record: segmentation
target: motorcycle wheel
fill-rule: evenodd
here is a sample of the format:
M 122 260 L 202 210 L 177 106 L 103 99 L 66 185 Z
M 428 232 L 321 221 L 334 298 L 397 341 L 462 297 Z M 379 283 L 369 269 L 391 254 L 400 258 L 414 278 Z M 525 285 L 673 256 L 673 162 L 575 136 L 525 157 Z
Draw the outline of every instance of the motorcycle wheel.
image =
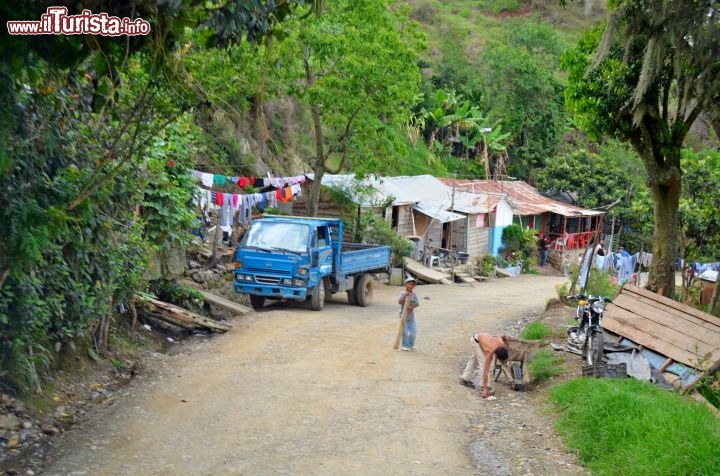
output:
M 587 336 L 585 356 L 588 365 L 598 365 L 602 363 L 604 340 L 603 331 L 591 330 Z

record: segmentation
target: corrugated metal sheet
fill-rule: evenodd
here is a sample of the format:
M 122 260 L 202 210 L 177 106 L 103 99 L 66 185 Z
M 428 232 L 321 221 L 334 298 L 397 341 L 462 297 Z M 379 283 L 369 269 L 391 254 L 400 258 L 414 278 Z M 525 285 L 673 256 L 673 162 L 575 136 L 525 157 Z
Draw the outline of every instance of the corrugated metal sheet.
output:
M 443 209 L 443 205 L 437 205 L 425 203 L 423 202 L 416 205 L 414 209 L 442 223 L 443 223 L 464 219 L 467 218 L 463 215 L 451 212 Z
M 329 187 L 338 188 L 348 191 L 354 191 L 358 185 L 371 187 L 375 190 L 374 199 L 380 201 L 393 197 L 393 205 L 409 204 L 421 201 L 428 202 L 450 203 L 452 190 L 439 180 L 430 175 L 391 177 L 384 177 L 368 176 L 360 180 L 356 179 L 354 175 L 340 175 L 324 174 L 322 180 L 322 184 Z M 354 202 L 364 206 L 373 206 L 373 202 L 361 193 L 349 193 Z M 307 176 L 312 179 L 312 173 Z
M 468 214 L 482 214 L 490 212 L 492 209 L 502 197 L 492 197 L 492 204 L 489 196 L 483 193 L 479 194 L 474 194 L 460 190 L 456 190 L 452 199 L 452 209 L 455 211 Z
M 552 199 L 543 195 L 536 189 L 523 181 L 502 181 L 468 180 L 440 179 L 446 184 L 473 193 L 480 193 L 506 195 L 513 206 L 516 215 L 539 215 L 545 212 L 549 212 L 569 217 L 593 216 L 605 214 L 604 212 L 586 209 Z

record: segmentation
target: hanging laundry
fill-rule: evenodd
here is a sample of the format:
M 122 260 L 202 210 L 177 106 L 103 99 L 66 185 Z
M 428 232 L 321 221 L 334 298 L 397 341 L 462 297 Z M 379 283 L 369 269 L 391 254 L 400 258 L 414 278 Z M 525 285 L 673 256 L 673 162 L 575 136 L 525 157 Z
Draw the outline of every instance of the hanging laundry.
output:
M 224 175 L 217 175 L 217 174 L 213 176 L 215 185 L 221 187 L 226 185 L 226 176 Z
M 207 187 L 212 187 L 214 182 L 214 178 L 213 174 L 205 173 L 201 173 L 201 180 L 203 185 Z
M 224 202 L 220 210 L 219 219 L 220 228 L 224 232 L 228 232 L 232 231 L 232 227 L 234 211 L 230 200 Z

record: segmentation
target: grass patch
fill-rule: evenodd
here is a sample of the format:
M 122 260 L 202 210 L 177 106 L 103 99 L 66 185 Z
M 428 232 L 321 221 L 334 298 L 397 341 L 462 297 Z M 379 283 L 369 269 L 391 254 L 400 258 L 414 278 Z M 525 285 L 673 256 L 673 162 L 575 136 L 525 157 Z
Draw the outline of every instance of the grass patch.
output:
M 635 379 L 601 379 L 581 378 L 559 384 L 551 389 L 550 398 L 561 412 L 555 426 L 567 444 L 589 468 L 593 474 L 602 475 L 629 474 L 678 475 L 715 475 L 720 465 L 720 426 L 717 419 L 707 407 Z
M 527 364 L 530 374 L 535 381 L 545 381 L 555 376 L 559 375 L 563 372 L 562 365 L 564 361 L 562 357 L 553 352 L 546 350 L 539 350 L 534 355 L 530 361 Z
M 532 322 L 527 325 L 521 332 L 519 336 L 522 338 L 530 340 L 541 340 L 552 334 L 552 328 L 547 324 L 543 322 Z

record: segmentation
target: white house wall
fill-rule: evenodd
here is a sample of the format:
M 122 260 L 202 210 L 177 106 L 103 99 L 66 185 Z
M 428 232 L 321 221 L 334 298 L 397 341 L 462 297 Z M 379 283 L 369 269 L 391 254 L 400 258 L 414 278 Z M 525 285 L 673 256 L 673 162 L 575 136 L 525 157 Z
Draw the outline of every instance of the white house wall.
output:
M 491 226 L 488 230 L 488 241 L 487 248 L 492 255 L 497 256 L 502 246 L 502 233 L 505 228 L 513 223 L 513 210 L 507 200 L 502 200 L 497 204 L 496 213 L 491 215 Z

